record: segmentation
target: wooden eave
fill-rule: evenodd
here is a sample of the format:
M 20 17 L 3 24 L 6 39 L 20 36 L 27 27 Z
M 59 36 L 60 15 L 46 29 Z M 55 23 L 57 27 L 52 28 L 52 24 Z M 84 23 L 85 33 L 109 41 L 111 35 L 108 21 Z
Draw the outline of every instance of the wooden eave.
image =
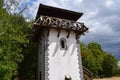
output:
M 81 13 L 73 11 L 62 9 L 58 8 L 45 5 L 41 4 L 40 3 L 38 10 L 35 21 L 42 15 L 47 16 L 59 18 L 70 20 L 76 21 L 84 14 L 82 13 Z

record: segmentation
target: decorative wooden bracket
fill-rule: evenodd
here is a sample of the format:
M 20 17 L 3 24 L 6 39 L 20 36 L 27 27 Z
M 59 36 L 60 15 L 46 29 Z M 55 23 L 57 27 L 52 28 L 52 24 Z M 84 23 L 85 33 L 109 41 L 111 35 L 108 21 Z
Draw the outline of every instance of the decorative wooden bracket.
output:
M 61 36 L 60 35 L 61 30 L 59 28 L 58 31 L 57 37 Z
M 69 38 L 70 32 L 70 30 L 68 30 L 67 38 Z
M 77 36 L 83 34 L 84 34 L 84 31 L 85 33 L 88 29 L 84 24 L 84 23 L 77 22 L 69 20 L 58 18 L 46 16 L 40 16 L 36 21 L 34 25 L 37 26 L 39 25 L 44 26 L 53 27 L 57 29 L 58 31 L 57 37 L 59 37 L 61 30 L 62 29 L 68 30 L 67 31 L 68 35 L 67 33 L 67 38 L 69 38 L 70 33 L 71 29 L 73 32 L 74 30 Z

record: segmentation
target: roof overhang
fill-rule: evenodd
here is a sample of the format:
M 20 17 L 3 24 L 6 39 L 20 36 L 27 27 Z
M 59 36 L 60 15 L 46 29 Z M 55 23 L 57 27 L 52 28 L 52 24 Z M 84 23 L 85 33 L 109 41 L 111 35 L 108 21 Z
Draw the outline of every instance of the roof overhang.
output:
M 36 20 L 42 15 L 45 16 L 47 16 L 59 18 L 70 20 L 76 21 L 77 20 L 84 14 L 82 13 L 81 13 L 73 11 L 62 9 L 58 8 L 45 5 L 41 4 L 40 3 L 36 17 L 35 21 Z

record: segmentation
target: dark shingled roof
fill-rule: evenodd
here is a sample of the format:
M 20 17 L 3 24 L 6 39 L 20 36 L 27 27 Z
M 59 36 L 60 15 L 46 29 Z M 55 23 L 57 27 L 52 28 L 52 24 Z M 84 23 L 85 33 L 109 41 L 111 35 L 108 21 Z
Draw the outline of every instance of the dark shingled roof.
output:
M 45 5 L 41 4 L 40 3 L 39 7 L 36 17 L 35 21 L 36 20 L 41 16 L 39 15 L 41 15 L 53 17 L 65 19 L 70 20 L 76 21 L 77 20 L 84 14 L 82 13 L 80 13 L 68 10 L 58 8 Z

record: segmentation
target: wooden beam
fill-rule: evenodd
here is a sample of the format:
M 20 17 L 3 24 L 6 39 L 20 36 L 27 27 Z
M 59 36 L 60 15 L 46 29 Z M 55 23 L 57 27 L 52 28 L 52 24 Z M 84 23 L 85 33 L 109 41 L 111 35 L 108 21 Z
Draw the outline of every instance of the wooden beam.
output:
M 70 32 L 70 31 L 69 29 L 67 36 L 67 38 L 69 38 Z
M 61 36 L 60 35 L 61 30 L 59 29 L 57 29 L 58 31 L 57 37 Z

